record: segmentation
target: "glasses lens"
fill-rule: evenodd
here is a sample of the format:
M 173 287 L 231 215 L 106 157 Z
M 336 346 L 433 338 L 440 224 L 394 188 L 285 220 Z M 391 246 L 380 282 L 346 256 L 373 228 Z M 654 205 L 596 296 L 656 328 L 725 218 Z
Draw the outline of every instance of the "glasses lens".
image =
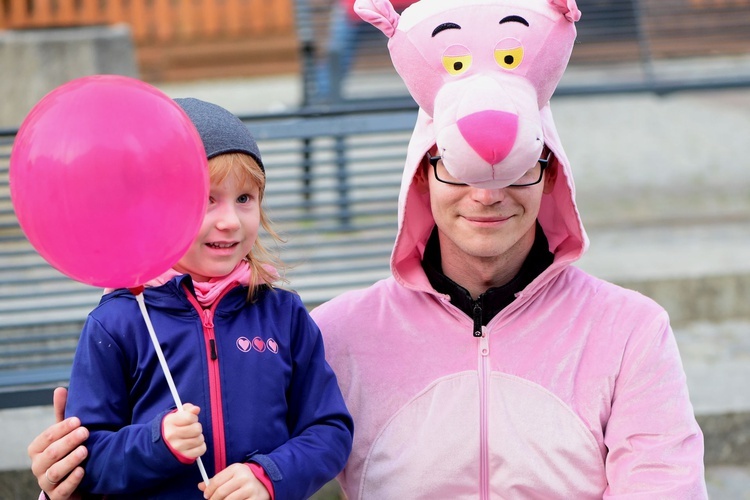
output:
M 542 169 L 541 165 L 538 161 L 533 168 L 530 169 L 520 177 L 517 181 L 512 184 L 512 186 L 523 186 L 532 185 L 538 183 L 541 179 L 542 173 Z
M 549 160 L 550 153 L 546 159 L 541 159 L 530 169 L 525 172 L 517 181 L 510 185 L 510 187 L 521 187 L 533 185 L 539 183 L 542 178 L 544 168 Z M 438 181 L 445 183 L 463 186 L 467 185 L 450 174 L 446 168 L 441 156 L 431 156 L 428 152 L 427 157 L 429 162 L 432 167 L 435 176 Z
M 451 175 L 446 168 L 442 158 L 434 164 L 434 169 L 435 175 L 438 180 L 442 182 L 453 184 L 462 185 L 466 185 Z

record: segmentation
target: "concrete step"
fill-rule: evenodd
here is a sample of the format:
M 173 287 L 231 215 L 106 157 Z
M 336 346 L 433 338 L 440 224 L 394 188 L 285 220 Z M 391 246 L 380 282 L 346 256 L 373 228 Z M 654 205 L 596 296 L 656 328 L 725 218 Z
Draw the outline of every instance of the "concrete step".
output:
M 695 322 L 675 329 L 675 335 L 679 348 L 696 417 L 704 433 L 705 445 L 704 459 L 706 464 L 716 465 L 727 464 L 750 464 L 750 391 L 746 388 L 750 377 L 750 319 L 719 322 Z
M 750 319 L 750 250 L 750 214 L 743 220 L 725 222 L 718 220 L 696 224 L 663 224 L 609 227 L 595 227 L 589 231 L 590 249 L 576 265 L 599 277 L 638 291 L 654 299 L 666 308 L 674 325 L 681 325 L 696 321 L 723 321 L 734 318 Z
M 706 468 L 706 478 L 710 500 L 750 500 L 750 464 L 747 465 L 725 466 L 711 466 Z
M 750 500 L 750 465 L 743 466 L 711 466 L 706 468 L 706 480 L 710 500 Z M 7 500 L 25 500 L 36 498 L 39 491 L 33 476 L 28 468 L 23 470 L 0 471 L 0 498 Z M 312 496 L 310 500 L 341 500 L 340 491 L 337 483 L 333 481 L 325 486 L 318 492 Z

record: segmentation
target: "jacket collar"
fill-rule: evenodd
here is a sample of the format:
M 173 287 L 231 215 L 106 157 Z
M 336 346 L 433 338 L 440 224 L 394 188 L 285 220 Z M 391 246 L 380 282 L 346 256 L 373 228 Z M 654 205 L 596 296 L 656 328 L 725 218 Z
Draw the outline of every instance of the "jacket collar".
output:
M 432 287 L 438 292 L 449 295 L 452 303 L 470 317 L 474 316 L 476 305 L 480 307 L 482 325 L 486 325 L 493 317 L 507 306 L 516 298 L 516 294 L 522 290 L 546 269 L 553 262 L 554 256 L 549 250 L 548 241 L 539 223 L 537 221 L 534 243 L 519 272 L 511 281 L 502 286 L 490 288 L 474 300 L 466 289 L 443 274 L 437 228 L 434 228 L 426 245 L 422 266 Z

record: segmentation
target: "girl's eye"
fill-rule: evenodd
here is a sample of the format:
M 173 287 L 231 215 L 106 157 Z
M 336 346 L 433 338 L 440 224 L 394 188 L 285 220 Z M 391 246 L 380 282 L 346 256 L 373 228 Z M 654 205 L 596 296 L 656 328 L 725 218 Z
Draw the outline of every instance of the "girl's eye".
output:
M 523 59 L 523 47 L 515 47 L 517 48 L 505 49 L 496 49 L 494 53 L 497 64 L 506 69 L 514 69 L 520 65 Z
M 251 199 L 250 195 L 246 194 L 241 194 L 237 199 L 238 202 L 241 203 L 248 203 Z
M 472 55 L 450 56 L 445 55 L 442 58 L 443 65 L 447 72 L 452 75 L 458 75 L 468 70 L 472 62 Z

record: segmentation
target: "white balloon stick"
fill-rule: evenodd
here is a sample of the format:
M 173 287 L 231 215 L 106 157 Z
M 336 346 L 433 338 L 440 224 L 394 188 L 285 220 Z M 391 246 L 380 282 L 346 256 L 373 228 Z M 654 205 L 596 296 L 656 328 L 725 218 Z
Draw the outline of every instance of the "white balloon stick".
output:
M 172 376 L 167 364 L 146 308 L 143 293 L 134 294 L 145 322 L 152 342 L 175 403 L 179 411 L 182 411 L 182 403 L 173 380 Z M 202 478 L 208 487 L 209 480 L 205 469 L 200 457 L 197 457 L 197 462 Z

